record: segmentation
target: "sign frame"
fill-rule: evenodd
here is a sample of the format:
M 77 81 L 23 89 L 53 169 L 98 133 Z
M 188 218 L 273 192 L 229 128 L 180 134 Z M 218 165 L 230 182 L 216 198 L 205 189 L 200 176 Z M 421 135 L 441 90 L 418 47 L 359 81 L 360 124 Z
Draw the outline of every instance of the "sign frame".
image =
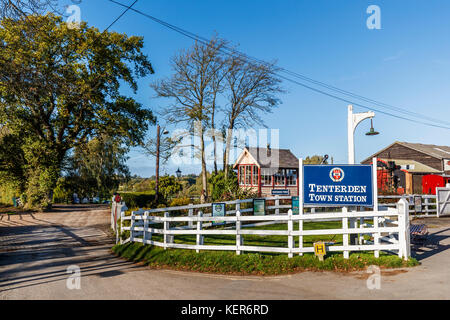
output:
M 303 158 L 299 158 L 299 162 L 298 164 L 299 168 L 298 187 L 299 205 L 299 209 L 302 214 L 303 208 L 307 207 L 312 208 L 320 206 L 327 207 L 347 207 L 352 205 L 346 205 L 342 204 L 338 205 L 331 205 L 333 204 L 326 205 L 322 204 L 318 205 L 305 204 L 305 200 L 304 198 L 305 194 L 304 185 L 304 172 L 303 170 L 305 166 L 303 163 Z M 361 207 L 372 207 L 374 211 L 378 211 L 378 160 L 375 156 L 372 160 L 372 164 L 367 166 L 372 166 L 372 206 L 367 206 L 361 205 Z M 336 163 L 336 166 L 358 166 L 360 165 L 346 164 L 340 165 Z
M 224 217 L 226 214 L 226 203 L 212 203 L 212 216 L 215 217 Z M 214 221 L 213 220 L 212 225 L 217 225 L 222 224 L 225 222 L 223 221 Z M 216 211 L 216 207 L 221 207 L 221 209 L 220 211 Z M 219 212 L 223 212 L 223 214 L 216 214 Z
M 289 196 L 290 194 L 290 190 L 288 189 L 272 189 L 271 191 L 271 195 L 274 196 L 278 195 L 279 196 Z
M 266 199 L 260 198 L 256 199 L 253 199 L 253 215 L 258 216 L 265 216 L 266 214 Z M 260 203 L 259 204 L 258 208 L 261 208 L 261 202 L 263 205 L 263 209 L 262 214 L 260 210 L 255 210 L 255 205 L 256 203 Z
M 328 168 L 333 166 L 338 167 L 366 167 L 371 168 L 371 180 L 369 184 L 371 187 L 372 202 L 367 204 L 356 204 L 352 203 L 346 204 L 342 203 L 338 204 L 328 203 L 309 203 L 305 201 L 304 178 L 304 169 L 306 166 L 311 167 L 317 167 L 325 165 L 303 165 L 303 161 L 300 162 L 300 173 L 299 182 L 300 184 L 299 195 L 302 199 L 303 205 L 305 207 L 344 207 L 353 206 L 368 207 L 372 207 L 376 210 L 378 210 L 378 195 L 376 158 L 373 158 L 373 162 L 371 165 L 355 164 L 338 164 L 326 165 Z
M 324 257 L 327 253 L 326 249 L 326 245 L 325 242 L 321 241 L 319 241 L 313 243 L 315 256 L 317 256 L 321 262 L 322 261 L 324 260 Z M 320 249 L 320 253 L 319 251 Z
M 415 213 L 422 212 L 423 210 L 422 200 L 422 196 L 418 195 L 414 195 L 414 201 L 413 199 L 414 205 L 414 207 Z

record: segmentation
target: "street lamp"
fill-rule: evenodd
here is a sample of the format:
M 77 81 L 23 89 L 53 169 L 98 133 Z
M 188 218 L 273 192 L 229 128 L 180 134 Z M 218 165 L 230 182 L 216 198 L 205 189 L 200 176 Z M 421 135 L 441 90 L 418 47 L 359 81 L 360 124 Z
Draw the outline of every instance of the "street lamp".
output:
M 366 133 L 367 136 L 372 136 L 377 135 L 380 133 L 376 131 L 375 131 L 373 127 L 373 119 L 371 119 L 371 127 L 369 131 L 369 132 Z
M 181 173 L 182 173 L 180 169 L 178 168 L 176 172 L 177 178 L 180 178 L 181 177 Z
M 368 118 L 372 119 L 375 115 L 375 113 L 371 111 L 362 113 L 353 113 L 353 106 L 349 104 L 348 109 L 348 164 L 355 164 L 355 155 L 354 138 L 354 134 L 355 130 L 359 123 Z M 376 132 L 373 128 L 373 121 L 370 131 L 365 135 L 376 135 L 380 132 Z

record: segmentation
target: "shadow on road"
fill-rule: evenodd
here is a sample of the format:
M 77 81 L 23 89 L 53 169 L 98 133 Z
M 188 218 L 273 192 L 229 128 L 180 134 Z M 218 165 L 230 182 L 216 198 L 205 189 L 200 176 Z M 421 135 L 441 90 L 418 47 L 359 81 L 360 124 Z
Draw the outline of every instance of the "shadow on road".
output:
M 449 239 L 450 235 L 442 234 L 450 230 L 450 227 L 446 229 L 440 230 L 429 234 L 427 239 L 424 245 L 420 245 L 412 246 L 412 256 L 419 261 L 426 259 L 432 256 L 440 253 L 450 248 L 450 245 L 442 244 L 443 241 Z

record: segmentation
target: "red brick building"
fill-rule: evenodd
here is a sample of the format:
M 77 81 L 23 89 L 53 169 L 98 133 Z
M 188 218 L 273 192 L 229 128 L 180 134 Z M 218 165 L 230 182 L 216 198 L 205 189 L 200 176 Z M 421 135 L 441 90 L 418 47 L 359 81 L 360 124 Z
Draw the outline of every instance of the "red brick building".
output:
M 284 192 L 288 195 L 294 196 L 298 195 L 299 188 L 298 183 L 298 176 L 299 160 L 289 149 L 273 149 L 269 148 L 245 148 L 236 161 L 233 167 L 237 171 L 239 184 L 241 188 L 251 189 L 252 191 L 256 192 L 261 196 L 271 196 L 273 192 Z

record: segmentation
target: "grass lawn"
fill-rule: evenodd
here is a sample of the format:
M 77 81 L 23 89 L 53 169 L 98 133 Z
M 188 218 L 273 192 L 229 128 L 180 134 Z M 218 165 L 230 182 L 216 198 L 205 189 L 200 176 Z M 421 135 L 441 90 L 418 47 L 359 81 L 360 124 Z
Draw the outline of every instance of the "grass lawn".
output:
M 380 252 L 380 257 L 375 259 L 373 252 L 351 253 L 349 259 L 344 259 L 342 253 L 334 252 L 329 252 L 322 263 L 312 254 L 307 253 L 302 256 L 296 255 L 289 259 L 287 254 L 269 253 L 244 253 L 238 255 L 233 251 L 202 251 L 196 254 L 195 250 L 171 249 L 164 250 L 163 248 L 137 243 L 128 243 L 124 245 L 115 245 L 112 250 L 115 254 L 131 261 L 140 262 L 153 268 L 165 268 L 203 272 L 227 274 L 254 275 L 274 275 L 292 273 L 309 270 L 314 271 L 326 270 L 347 271 L 363 270 L 370 265 L 376 265 L 387 268 L 410 267 L 418 265 L 417 260 L 412 258 L 407 261 L 401 260 L 398 256 Z M 250 246 L 262 246 L 287 247 L 287 236 L 270 236 L 244 235 L 244 244 Z M 204 245 L 235 245 L 235 235 L 205 235 L 204 240 Z M 342 244 L 342 235 L 325 235 L 323 236 L 304 236 L 304 246 L 313 246 L 313 243 L 320 240 L 328 242 L 333 239 L 336 245 Z M 304 222 L 304 230 L 341 228 L 341 222 Z M 174 243 L 196 244 L 196 235 L 175 235 Z M 245 229 L 287 230 L 287 224 L 274 224 L 264 226 L 250 227 Z M 151 238 L 156 241 L 163 241 L 162 235 L 154 234 Z M 294 224 L 294 230 L 298 230 L 298 224 Z M 224 228 L 222 225 L 213 228 Z M 154 228 L 160 228 L 157 224 Z

